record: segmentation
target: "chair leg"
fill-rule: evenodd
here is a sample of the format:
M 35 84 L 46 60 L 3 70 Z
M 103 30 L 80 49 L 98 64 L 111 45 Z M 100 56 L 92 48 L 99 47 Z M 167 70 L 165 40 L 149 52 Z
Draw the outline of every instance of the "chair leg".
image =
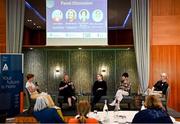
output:
M 128 108 L 130 111 L 131 105 L 130 107 L 130 103 L 128 103 Z

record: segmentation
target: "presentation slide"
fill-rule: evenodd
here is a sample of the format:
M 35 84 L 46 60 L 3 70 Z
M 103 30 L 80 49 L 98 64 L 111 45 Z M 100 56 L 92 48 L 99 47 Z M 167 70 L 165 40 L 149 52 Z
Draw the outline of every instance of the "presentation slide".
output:
M 47 42 L 46 40 L 48 46 L 72 46 L 103 45 L 107 45 L 108 43 L 108 39 L 107 35 L 108 31 L 107 16 L 107 0 L 46 0 L 46 36 Z

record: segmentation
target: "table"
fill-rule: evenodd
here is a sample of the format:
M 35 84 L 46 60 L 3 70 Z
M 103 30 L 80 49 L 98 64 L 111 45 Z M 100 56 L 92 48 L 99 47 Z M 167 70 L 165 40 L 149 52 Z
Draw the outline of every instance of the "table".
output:
M 106 113 L 105 115 L 102 111 L 98 112 L 100 111 L 96 112 L 90 112 L 88 116 L 89 117 L 95 118 L 96 119 L 102 122 L 102 123 L 115 124 L 120 122 L 121 123 L 131 123 L 135 115 L 138 111 L 108 111 L 107 115 Z
M 127 123 L 131 123 L 136 113 L 138 113 L 138 111 L 108 111 L 107 114 L 102 112 L 103 111 L 93 111 L 95 112 L 90 112 L 88 115 L 88 117 L 94 118 L 105 124 L 112 124 Z M 176 122 L 174 118 L 170 116 L 174 124 Z

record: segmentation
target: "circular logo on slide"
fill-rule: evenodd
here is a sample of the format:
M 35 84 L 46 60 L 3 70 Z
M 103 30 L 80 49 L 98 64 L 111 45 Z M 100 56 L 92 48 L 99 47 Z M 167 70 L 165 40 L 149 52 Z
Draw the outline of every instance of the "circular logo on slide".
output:
M 77 14 L 75 10 L 73 9 L 69 9 L 66 13 L 66 18 L 68 21 L 69 22 L 74 22 L 77 18 Z
M 103 19 L 103 14 L 102 10 L 98 9 L 97 9 L 93 11 L 92 16 L 92 17 L 95 22 L 101 22 Z
M 90 17 L 89 12 L 88 10 L 84 9 L 82 9 L 79 13 L 79 18 L 82 22 L 86 22 L 89 18 Z
M 63 14 L 61 10 L 54 10 L 52 13 L 52 20 L 55 22 L 60 22 L 63 18 Z
M 47 8 L 51 8 L 54 7 L 54 3 L 55 5 L 54 0 L 47 0 L 46 4 Z

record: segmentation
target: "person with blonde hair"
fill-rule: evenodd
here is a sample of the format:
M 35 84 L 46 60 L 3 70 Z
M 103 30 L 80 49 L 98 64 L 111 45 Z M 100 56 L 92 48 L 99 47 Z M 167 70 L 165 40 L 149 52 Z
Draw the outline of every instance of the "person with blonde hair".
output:
M 132 123 L 172 123 L 172 121 L 170 117 L 167 112 L 166 112 L 162 106 L 161 100 L 160 100 L 159 96 L 155 95 L 149 95 L 148 97 L 147 95 L 144 105 L 146 109 L 143 110 L 138 112 L 134 117 Z
M 73 123 L 73 124 L 80 123 L 94 123 L 98 124 L 99 123 L 97 119 L 96 121 L 96 119 L 87 117 L 87 115 L 90 111 L 91 110 L 91 106 L 88 101 L 80 101 L 78 105 L 77 106 L 77 110 L 78 114 L 77 118 L 71 118 L 69 121 L 70 124 Z
M 55 107 L 48 107 L 48 99 L 45 97 L 41 96 L 37 98 L 36 101 L 35 105 L 34 106 L 34 110 L 33 114 L 40 123 L 64 123 L 64 122 L 61 110 L 60 108 L 53 106 Z

